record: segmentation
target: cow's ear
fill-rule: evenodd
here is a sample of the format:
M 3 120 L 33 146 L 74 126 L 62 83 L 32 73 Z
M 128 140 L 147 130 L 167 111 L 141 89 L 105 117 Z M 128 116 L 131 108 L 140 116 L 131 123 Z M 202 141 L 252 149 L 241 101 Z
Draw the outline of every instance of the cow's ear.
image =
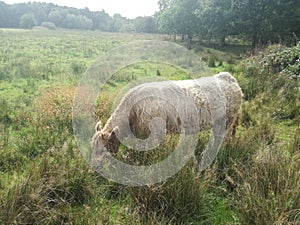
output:
M 95 127 L 95 130 L 96 132 L 101 130 L 102 128 L 102 124 L 100 120 L 99 123 L 98 121 Z
M 115 139 L 119 133 L 119 127 L 117 126 L 115 127 L 114 127 L 110 135 L 109 139 Z

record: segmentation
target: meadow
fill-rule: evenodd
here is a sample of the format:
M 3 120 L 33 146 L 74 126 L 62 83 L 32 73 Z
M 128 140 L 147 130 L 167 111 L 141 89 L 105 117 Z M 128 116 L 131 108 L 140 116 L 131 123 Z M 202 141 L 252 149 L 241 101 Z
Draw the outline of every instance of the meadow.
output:
M 75 90 L 84 72 L 100 57 L 111 50 L 134 40 L 170 40 L 170 36 L 160 35 L 104 33 L 96 31 L 44 30 L 20 30 L 2 29 L 0 33 L 0 208 L 0 224 L 180 224 L 300 224 L 300 76 L 300 44 L 294 47 L 287 47 L 280 45 L 270 46 L 257 52 L 254 57 L 249 57 L 250 46 L 233 39 L 228 41 L 229 45 L 219 49 L 212 45 L 195 40 L 193 51 L 206 63 L 206 72 L 213 74 L 222 71 L 230 72 L 238 79 L 244 94 L 244 100 L 236 136 L 224 142 L 215 162 L 206 170 L 200 173 L 195 173 L 193 160 L 174 176 L 160 184 L 138 187 L 128 187 L 107 180 L 93 170 L 83 158 L 74 139 L 72 124 L 72 108 Z M 101 119 L 104 123 L 112 112 L 115 102 L 127 85 L 140 79 L 153 78 L 176 80 L 191 78 L 187 73 L 169 65 L 147 62 L 140 62 L 122 69 L 113 75 L 99 96 L 95 113 L 95 121 Z M 122 160 L 130 162 L 147 163 L 156 161 L 168 155 L 176 143 L 176 139 L 168 140 L 159 147 L 159 157 L 155 154 L 149 155 L 149 159 L 128 149 L 123 146 L 118 156 Z M 201 152 L 206 144 L 207 134 L 200 134 L 196 152 Z

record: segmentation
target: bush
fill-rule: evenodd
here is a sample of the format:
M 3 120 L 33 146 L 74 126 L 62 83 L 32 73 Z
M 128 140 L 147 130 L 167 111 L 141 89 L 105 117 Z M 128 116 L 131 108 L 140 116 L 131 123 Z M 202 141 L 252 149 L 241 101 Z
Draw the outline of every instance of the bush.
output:
M 209 67 L 216 67 L 216 65 L 215 60 L 216 62 L 215 57 L 214 59 L 213 57 L 209 59 L 208 64 Z
M 20 129 L 16 144 L 20 152 L 29 157 L 35 157 L 51 148 L 61 148 L 65 142 L 73 132 L 72 123 L 72 106 L 74 91 L 74 87 L 68 87 L 63 86 L 59 87 L 53 87 L 44 91 L 41 96 L 36 99 L 35 104 L 35 112 L 28 116 L 28 120 L 20 128 Z
M 37 121 L 38 125 L 43 127 L 46 129 L 50 129 L 58 131 L 62 131 L 65 129 L 72 133 L 72 113 L 73 99 L 75 91 L 75 87 L 71 86 L 60 86 L 56 87 L 53 87 L 46 90 L 42 94 L 36 101 L 36 111 Z
M 245 77 L 239 80 L 246 100 L 251 100 L 261 96 L 265 102 L 269 102 L 269 113 L 279 119 L 292 119 L 299 120 L 298 115 L 300 115 L 300 99 L 299 90 L 300 86 L 299 82 L 300 66 L 300 43 L 297 46 L 289 48 L 280 45 L 270 46 L 263 52 L 256 56 L 245 60 L 240 67 L 245 67 L 242 71 Z
M 50 22 L 43 22 L 41 25 L 41 26 L 46 28 L 50 30 L 55 30 L 56 29 L 56 25 L 54 23 Z
M 77 62 L 73 62 L 71 65 L 71 68 L 74 75 L 82 74 L 86 69 L 86 66 L 82 63 Z
M 270 72 L 268 73 L 276 73 L 278 72 L 292 79 L 296 79 L 299 78 L 300 70 L 300 42 L 297 46 L 288 48 L 285 47 L 280 45 L 271 46 L 266 50 L 267 52 L 267 56 L 265 56 L 263 62 L 262 60 L 263 66 L 264 68 Z
M 259 54 L 244 61 L 242 64 L 244 68 L 244 72 L 245 76 L 250 77 L 256 77 L 261 82 L 270 82 L 271 87 L 275 88 L 277 90 L 283 86 L 278 84 L 283 76 L 286 82 L 292 83 L 296 83 L 298 81 L 300 72 L 300 42 L 297 46 L 289 48 L 285 47 L 281 45 L 270 46 L 263 52 Z

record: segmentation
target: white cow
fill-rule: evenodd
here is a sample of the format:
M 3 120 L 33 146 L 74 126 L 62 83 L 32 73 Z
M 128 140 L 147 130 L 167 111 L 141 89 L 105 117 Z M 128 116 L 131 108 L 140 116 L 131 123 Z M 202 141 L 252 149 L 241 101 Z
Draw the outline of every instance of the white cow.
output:
M 168 81 L 145 83 L 137 86 L 129 90 L 122 99 L 103 128 L 99 121 L 95 128 L 95 133 L 92 140 L 93 151 L 99 151 L 104 146 L 110 153 L 117 154 L 120 143 L 119 136 L 122 129 L 126 135 L 132 134 L 139 139 L 144 139 L 150 135 L 153 127 L 150 122 L 155 118 L 160 118 L 164 121 L 163 125 L 168 133 L 180 133 L 184 128 L 186 132 L 198 132 L 204 129 L 208 126 L 223 120 L 227 135 L 234 134 L 237 125 L 239 113 L 242 102 L 242 94 L 241 89 L 236 80 L 232 75 L 226 72 L 222 72 L 211 77 L 205 77 L 192 80 Z M 127 126 L 127 130 L 122 128 Z

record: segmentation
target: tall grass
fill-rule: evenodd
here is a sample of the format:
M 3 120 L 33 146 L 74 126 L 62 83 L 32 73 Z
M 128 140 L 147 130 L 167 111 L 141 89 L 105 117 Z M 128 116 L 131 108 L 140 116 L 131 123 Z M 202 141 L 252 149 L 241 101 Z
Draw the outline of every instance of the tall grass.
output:
M 31 165 L 20 179 L 11 184 L 8 189 L 2 192 L 0 213 L 1 223 L 6 224 L 60 224 L 64 221 L 68 221 L 68 211 L 70 207 L 76 207 L 86 203 L 95 196 L 96 185 L 92 178 L 90 169 L 79 157 L 78 153 L 74 153 L 74 144 L 70 143 L 65 146 L 64 152 L 55 152 L 44 154 L 42 158 Z
M 296 155 L 288 153 L 283 147 L 273 146 L 268 148 L 262 149 L 254 156 L 254 163 L 249 167 L 242 165 L 236 166 L 235 169 L 238 176 L 235 181 L 236 187 L 235 194 L 233 202 L 241 219 L 242 224 L 297 224 L 300 220 L 300 195 L 299 191 L 300 187 L 300 178 L 299 174 L 300 168 L 300 158 L 299 151 Z
M 134 202 L 134 206 L 137 213 L 143 215 L 146 222 L 154 215 L 159 218 L 169 221 L 170 224 L 177 224 L 188 223 L 196 220 L 200 221 L 205 219 L 205 212 L 204 210 L 207 198 L 208 189 L 213 182 L 213 176 L 206 174 L 198 177 L 194 172 L 193 167 L 187 165 L 182 171 L 162 184 L 151 186 L 128 188 L 129 193 Z M 210 179 L 207 178 L 210 176 Z
M 231 201 L 241 223 L 242 224 L 300 224 L 300 197 L 299 193 L 300 187 L 300 162 L 298 118 L 299 111 L 299 84 L 297 79 L 290 79 L 298 69 L 296 60 L 299 55 L 299 46 L 290 49 L 271 45 L 265 52 L 247 60 L 242 71 L 243 74 L 240 78 L 246 101 L 243 107 L 241 123 L 238 134 L 237 140 L 225 145 L 218 157 L 218 168 L 221 173 L 221 179 L 230 191 Z M 290 128 L 279 129 L 288 122 Z M 292 131 L 296 133 L 288 133 Z
M 98 57 L 116 46 L 146 36 L 89 32 L 89 37 L 78 31 L 53 31 L 45 34 L 41 32 L 25 32 L 20 35 L 13 31 L 2 33 L 0 45 L 3 49 L 0 59 L 0 104 L 0 224 L 162 224 L 300 224 L 300 181 L 299 76 L 299 46 L 288 48 L 281 46 L 271 46 L 260 54 L 244 61 L 238 66 L 233 65 L 239 57 L 216 50 L 200 46 L 194 50 L 208 62 L 215 65 L 214 71 L 227 68 L 234 72 L 246 96 L 236 136 L 225 141 L 213 165 L 202 173 L 194 173 L 195 164 L 192 160 L 178 173 L 160 184 L 141 187 L 127 187 L 108 181 L 94 172 L 82 158 L 77 148 L 72 133 L 71 118 L 74 84 L 80 77 L 84 69 Z M 119 95 L 127 84 L 142 78 L 155 77 L 159 79 L 187 79 L 191 77 L 173 67 L 155 63 L 137 63 L 121 70 L 113 76 L 97 100 L 97 109 L 95 113 L 95 121 L 101 119 L 103 123 L 108 119 Z M 122 146 L 117 157 L 125 162 L 136 165 L 147 165 L 155 163 L 167 157 L 177 144 L 178 137 L 169 135 L 156 151 L 141 154 Z M 207 142 L 207 133 L 202 133 L 196 151 L 200 155 Z M 241 49 L 226 49 L 226 52 L 234 52 Z

